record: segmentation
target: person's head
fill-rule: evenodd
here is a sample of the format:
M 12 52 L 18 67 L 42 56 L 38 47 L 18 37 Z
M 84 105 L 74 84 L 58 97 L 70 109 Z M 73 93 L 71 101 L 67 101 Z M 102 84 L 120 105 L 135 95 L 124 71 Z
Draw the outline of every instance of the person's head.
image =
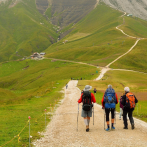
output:
M 109 89 L 112 89 L 112 85 L 110 83 L 108 86 Z
M 84 91 L 90 91 L 92 88 L 92 86 L 88 85 L 86 85 Z
M 124 89 L 125 93 L 126 93 L 130 92 L 130 88 L 129 87 L 125 87 Z

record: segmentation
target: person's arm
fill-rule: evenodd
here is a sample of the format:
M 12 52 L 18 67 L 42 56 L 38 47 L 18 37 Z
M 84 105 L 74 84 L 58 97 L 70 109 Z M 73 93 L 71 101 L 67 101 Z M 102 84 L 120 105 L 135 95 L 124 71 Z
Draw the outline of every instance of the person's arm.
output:
M 116 104 L 118 104 L 118 98 L 116 93 L 115 92 L 116 100 Z
M 81 103 L 82 101 L 82 97 L 83 93 L 82 92 L 80 99 L 79 98 L 78 103 Z
M 138 100 L 134 94 L 135 99 L 135 103 L 138 103 Z
M 123 95 L 122 98 L 121 104 L 124 106 L 126 105 L 126 95 Z
M 104 107 L 104 94 L 101 101 L 102 105 L 103 109 Z
M 93 93 L 91 93 L 91 100 L 94 104 L 96 101 L 95 97 Z

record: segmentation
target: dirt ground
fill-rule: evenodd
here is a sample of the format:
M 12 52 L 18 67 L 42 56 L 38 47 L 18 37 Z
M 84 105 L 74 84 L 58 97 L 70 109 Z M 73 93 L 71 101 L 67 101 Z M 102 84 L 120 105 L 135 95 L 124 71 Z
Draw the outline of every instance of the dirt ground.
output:
M 80 104 L 79 110 L 78 125 L 78 132 L 77 129 L 77 123 L 78 105 L 77 101 L 79 98 L 81 93 L 80 89 L 76 87 L 78 82 L 78 81 L 73 80 L 75 81 L 70 81 L 68 84 L 68 89 L 65 89 L 65 97 L 62 101 L 59 107 L 55 111 L 51 121 L 48 125 L 45 132 L 42 132 L 43 137 L 40 139 L 33 142 L 34 146 L 39 147 L 49 147 L 53 146 L 54 147 L 87 147 L 91 146 L 100 147 L 118 147 L 122 146 L 127 147 L 146 147 L 147 145 L 147 123 L 144 122 L 137 119 L 133 120 L 135 121 L 135 128 L 133 131 L 129 123 L 128 130 L 124 130 L 123 127 L 123 120 L 119 120 L 118 117 L 118 113 L 116 113 L 116 122 L 115 127 L 116 127 L 115 131 L 106 132 L 104 129 L 104 111 L 102 110 L 100 105 L 96 104 L 94 106 L 94 126 L 93 123 L 93 117 L 91 118 L 90 127 L 90 132 L 86 132 L 86 127 L 84 123 L 83 119 L 81 116 L 81 109 L 82 105 Z

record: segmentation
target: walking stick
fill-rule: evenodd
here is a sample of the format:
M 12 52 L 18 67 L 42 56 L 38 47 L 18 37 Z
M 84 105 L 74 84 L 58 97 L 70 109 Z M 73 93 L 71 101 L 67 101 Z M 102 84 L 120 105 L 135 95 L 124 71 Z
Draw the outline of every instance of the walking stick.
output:
M 78 104 L 78 109 L 77 120 L 77 132 L 78 130 L 78 122 L 79 110 L 79 102 Z
M 93 104 L 93 126 L 94 124 L 94 102 Z
M 115 125 L 116 123 L 116 110 L 115 112 Z
M 104 112 L 104 131 L 105 129 L 105 117 L 106 113 L 105 115 L 105 109 Z

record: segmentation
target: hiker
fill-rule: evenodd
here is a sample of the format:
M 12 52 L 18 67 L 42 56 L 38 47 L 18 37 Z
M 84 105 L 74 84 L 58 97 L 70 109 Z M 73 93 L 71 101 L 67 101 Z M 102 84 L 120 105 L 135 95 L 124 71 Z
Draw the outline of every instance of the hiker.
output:
M 81 95 L 84 91 L 83 89 L 81 92 Z
M 114 123 L 115 113 L 115 109 L 116 105 L 118 102 L 117 93 L 116 95 L 114 88 L 113 90 L 112 85 L 108 85 L 108 87 L 105 92 L 104 94 L 101 103 L 102 101 L 102 105 L 103 109 L 105 108 L 106 119 L 107 127 L 106 131 L 110 131 L 109 120 L 109 114 L 111 110 L 111 130 L 115 130 Z
M 119 120 L 121 120 L 121 116 L 123 115 L 123 110 L 122 99 L 122 95 L 119 101 L 120 105 L 120 107 Z
M 97 91 L 95 87 L 94 90 L 95 95 Z
M 127 117 L 127 113 L 131 124 L 132 129 L 136 128 L 135 127 L 134 124 L 134 120 L 132 114 L 134 110 L 136 103 L 138 103 L 138 101 L 134 94 L 130 92 L 130 88 L 129 87 L 125 87 L 124 89 L 125 93 L 122 97 L 123 112 L 124 129 L 128 129 Z
M 90 132 L 89 131 L 90 117 L 92 117 L 92 110 L 93 104 L 91 104 L 96 102 L 96 100 L 93 93 L 90 92 L 90 89 L 92 89 L 92 86 L 88 85 L 86 85 L 84 90 L 82 94 L 81 95 L 80 100 L 79 98 L 78 103 L 82 103 L 81 102 L 83 103 L 82 109 L 81 116 L 84 117 L 84 122 L 86 126 L 86 132 Z
M 68 84 L 66 82 L 66 90 L 68 88 Z

